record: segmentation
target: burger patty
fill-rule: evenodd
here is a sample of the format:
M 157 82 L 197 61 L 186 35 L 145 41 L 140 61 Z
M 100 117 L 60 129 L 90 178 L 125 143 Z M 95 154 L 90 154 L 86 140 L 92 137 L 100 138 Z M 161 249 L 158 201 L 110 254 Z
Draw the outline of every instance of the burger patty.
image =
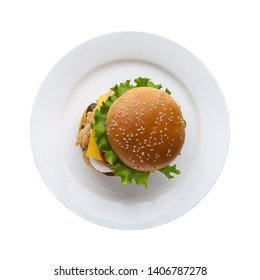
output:
M 94 121 L 94 108 L 90 109 L 91 104 L 83 113 L 81 119 L 78 130 L 78 132 L 76 140 L 76 145 L 78 145 L 81 147 L 83 155 L 83 157 L 87 165 L 93 168 L 93 167 L 91 164 L 88 156 L 86 156 L 86 151 L 88 147 L 89 142 L 91 133 L 91 123 L 95 122 Z
M 82 116 L 79 127 L 76 141 L 76 145 L 80 145 L 81 148 L 84 152 L 87 149 L 91 133 L 90 126 L 93 121 L 93 115 L 94 115 L 93 111 L 91 112 L 87 112 L 87 110 L 85 110 Z

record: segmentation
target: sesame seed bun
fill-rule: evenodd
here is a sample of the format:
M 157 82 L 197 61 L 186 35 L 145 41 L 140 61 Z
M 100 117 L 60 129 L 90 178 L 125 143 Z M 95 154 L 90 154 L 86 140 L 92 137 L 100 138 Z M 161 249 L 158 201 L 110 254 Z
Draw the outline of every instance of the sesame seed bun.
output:
M 106 130 L 109 143 L 119 158 L 126 166 L 139 171 L 154 171 L 163 168 L 174 160 L 180 152 L 185 139 L 185 127 L 183 117 L 179 106 L 170 95 L 161 90 L 150 87 L 138 87 L 128 91 L 116 100 L 112 105 L 107 113 L 106 126 Z

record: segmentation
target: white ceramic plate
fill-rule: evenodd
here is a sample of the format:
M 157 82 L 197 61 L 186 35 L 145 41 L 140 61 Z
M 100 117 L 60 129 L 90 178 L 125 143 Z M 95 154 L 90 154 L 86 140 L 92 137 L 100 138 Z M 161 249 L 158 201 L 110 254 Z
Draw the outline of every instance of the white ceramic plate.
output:
M 215 80 L 202 63 L 189 52 L 177 44 L 164 38 L 151 34 L 135 32 L 121 32 L 106 35 L 93 39 L 79 46 L 63 57 L 50 72 L 40 88 L 33 107 L 31 122 L 31 135 L 32 147 L 36 163 L 41 174 L 48 187 L 63 204 L 80 216 L 97 224 L 109 227 L 123 229 L 137 229 L 153 227 L 171 221 L 187 212 L 203 198 L 213 185 L 221 170 L 227 154 L 229 138 L 229 119 L 226 104 L 220 89 Z M 182 151 L 182 155 L 177 158 L 176 163 L 182 174 L 170 180 L 158 172 L 150 176 L 148 190 L 141 186 L 134 185 L 126 187 L 121 185 L 118 177 L 106 177 L 88 168 L 83 161 L 80 148 L 75 146 L 75 142 L 79 121 L 82 113 L 88 104 L 116 84 L 139 76 L 151 78 L 153 82 L 159 83 L 173 91 L 172 96 L 181 106 L 184 117 L 187 121 L 186 136 L 186 142 Z

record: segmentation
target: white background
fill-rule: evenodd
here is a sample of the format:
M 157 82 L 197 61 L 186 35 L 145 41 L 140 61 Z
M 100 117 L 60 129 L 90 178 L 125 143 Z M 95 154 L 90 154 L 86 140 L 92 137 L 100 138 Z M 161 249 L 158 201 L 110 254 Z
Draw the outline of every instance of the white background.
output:
M 105 268 L 109 266 L 144 269 L 150 266 L 208 266 L 208 276 L 192 278 L 197 279 L 259 279 L 260 223 L 259 137 L 260 51 L 260 9 L 254 0 L 240 1 L 187 1 L 151 1 L 121 1 L 115 0 L 105 1 L 30 1 L 0 1 L 0 115 L 1 140 L 0 151 L 1 173 L 0 200 L 1 214 L 0 245 L 0 279 L 66 279 L 53 276 L 53 269 L 58 266 L 101 267 Z M 79 44 L 89 39 L 105 33 L 128 30 L 150 32 L 169 38 L 185 47 L 205 63 L 219 83 L 225 95 L 230 115 L 231 135 L 229 152 L 223 171 L 209 194 L 194 208 L 182 217 L 170 223 L 153 229 L 134 231 L 113 230 L 92 224 L 80 218 L 68 210 L 56 199 L 45 185 L 36 168 L 30 147 L 30 114 L 37 91 L 42 81 L 52 66 L 65 54 Z M 116 277 L 120 279 L 146 279 L 134 277 Z M 163 279 L 165 277 L 149 277 L 155 279 Z M 97 276 L 89 279 L 101 278 Z M 171 279 L 169 275 L 164 279 Z

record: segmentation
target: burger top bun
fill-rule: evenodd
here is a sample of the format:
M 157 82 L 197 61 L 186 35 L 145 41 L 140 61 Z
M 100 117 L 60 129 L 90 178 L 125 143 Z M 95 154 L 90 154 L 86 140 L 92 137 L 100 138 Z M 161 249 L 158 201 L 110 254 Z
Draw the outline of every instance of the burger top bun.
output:
M 161 90 L 150 87 L 138 87 L 128 91 L 116 100 L 110 108 L 107 114 L 106 125 L 106 129 L 108 140 L 112 148 L 121 161 L 127 166 L 138 171 L 154 171 L 164 167 L 173 161 L 180 152 L 185 139 L 185 127 L 183 117 L 179 105 L 174 101 L 170 95 Z

